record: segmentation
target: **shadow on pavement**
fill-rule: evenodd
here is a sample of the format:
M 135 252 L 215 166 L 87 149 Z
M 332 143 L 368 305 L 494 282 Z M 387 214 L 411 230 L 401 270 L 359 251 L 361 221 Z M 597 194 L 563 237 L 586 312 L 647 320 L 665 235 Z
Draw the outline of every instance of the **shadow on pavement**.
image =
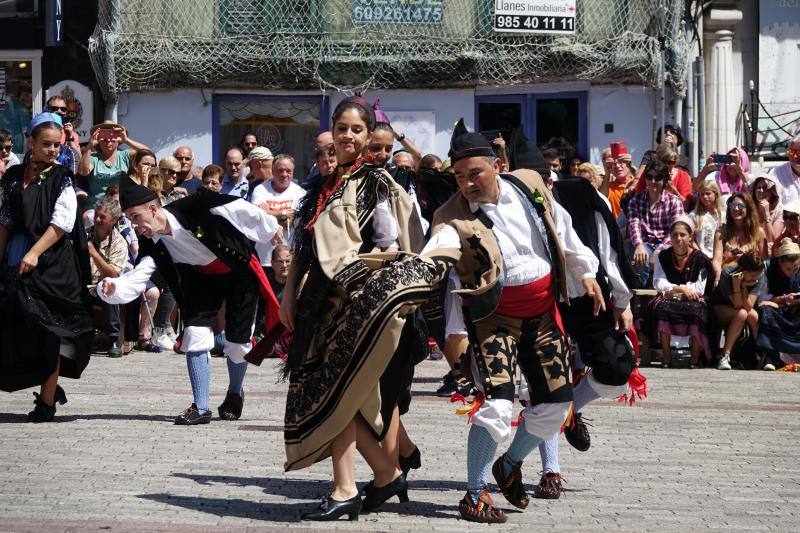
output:
M 66 415 L 64 416 L 56 414 L 53 423 L 74 422 L 80 420 L 133 420 L 163 422 L 174 422 L 174 416 L 158 415 L 126 414 L 116 414 L 111 413 L 107 414 Z M 25 423 L 27 418 L 27 413 L 0 413 L 0 424 L 11 423 Z
M 175 477 L 192 480 L 203 485 L 222 484 L 242 487 L 253 486 L 260 488 L 267 494 L 294 499 L 309 500 L 301 505 L 301 509 L 310 509 L 327 493 L 331 490 L 331 482 L 324 480 L 292 479 L 261 477 L 216 476 L 179 473 L 172 473 Z M 409 483 L 411 502 L 404 504 L 397 503 L 393 498 L 381 508 L 386 512 L 434 518 L 453 518 L 457 510 L 457 506 L 460 495 L 454 501 L 452 506 L 435 504 L 422 501 L 415 501 L 414 491 L 431 491 L 454 490 L 460 492 L 465 490 L 465 483 L 448 481 L 432 480 L 416 480 L 412 479 Z M 291 504 L 276 504 L 279 508 L 287 507 L 294 508 Z

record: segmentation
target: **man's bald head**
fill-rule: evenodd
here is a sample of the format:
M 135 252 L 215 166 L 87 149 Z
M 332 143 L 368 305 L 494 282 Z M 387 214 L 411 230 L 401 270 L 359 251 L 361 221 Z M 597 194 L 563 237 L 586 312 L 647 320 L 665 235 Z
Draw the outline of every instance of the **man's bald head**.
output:
M 321 133 L 316 137 L 315 144 L 315 149 L 332 145 L 334 141 L 332 133 L 330 131 L 326 131 Z
M 187 146 L 179 146 L 174 150 L 173 155 L 181 164 L 181 170 L 178 176 L 178 181 L 180 182 L 186 179 L 190 179 L 193 165 L 193 152 L 191 148 Z

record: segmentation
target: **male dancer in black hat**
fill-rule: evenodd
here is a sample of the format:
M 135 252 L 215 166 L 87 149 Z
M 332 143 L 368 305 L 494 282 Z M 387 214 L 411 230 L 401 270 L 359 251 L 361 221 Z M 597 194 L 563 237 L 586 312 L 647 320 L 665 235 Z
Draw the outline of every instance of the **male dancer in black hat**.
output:
M 594 301 L 594 313 L 604 309 L 601 291 L 594 277 L 599 260 L 582 244 L 572 228 L 569 215 L 552 198 L 540 175 L 533 171 L 519 171 L 516 175 L 500 174 L 500 164 L 487 140 L 481 134 L 469 133 L 460 121 L 451 140 L 450 154 L 459 191 L 435 213 L 432 237 L 422 254 L 452 263 L 461 288 L 457 291 L 463 301 L 462 312 L 470 344 L 468 367 L 481 394 L 473 407 L 467 452 L 468 492 L 459 505 L 460 516 L 470 521 L 498 523 L 507 521 L 503 511 L 495 507 L 486 489 L 490 467 L 503 494 L 517 508 L 529 505 L 519 467 L 530 451 L 558 432 L 567 417 L 572 399 L 568 347 L 557 306 L 559 299 L 567 296 L 567 277 L 572 277 Z M 498 443 L 509 436 L 517 365 L 529 383 L 531 399 L 509 449 L 491 466 Z
M 227 397 L 218 410 L 221 419 L 234 420 L 241 416 L 243 401 L 243 382 L 247 365 L 243 357 L 252 349 L 251 340 L 259 293 L 267 303 L 266 330 L 276 330 L 278 303 L 262 270 L 255 251 L 255 242 L 269 242 L 280 228 L 276 219 L 244 200 L 200 189 L 197 193 L 162 207 L 155 195 L 146 188 L 127 180 L 121 184 L 120 202 L 126 216 L 140 235 L 140 250 L 136 268 L 117 278 L 105 278 L 98 285 L 98 294 L 108 303 L 127 303 L 141 293 L 153 272 L 158 269 L 172 290 L 180 307 L 184 330 L 179 346 L 185 353 L 195 402 L 174 420 L 179 425 L 208 424 L 212 416 L 208 407 L 211 372 L 209 351 L 214 345 L 212 326 L 215 317 L 224 300 L 226 306 L 226 343 L 224 351 L 228 359 L 229 385 Z M 263 342 L 271 343 L 276 340 L 268 334 Z

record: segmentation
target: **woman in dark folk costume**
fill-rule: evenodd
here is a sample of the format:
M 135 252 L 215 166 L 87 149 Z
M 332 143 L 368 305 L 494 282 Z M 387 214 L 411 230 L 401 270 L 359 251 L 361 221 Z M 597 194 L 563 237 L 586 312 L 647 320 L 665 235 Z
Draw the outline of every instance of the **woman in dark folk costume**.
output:
M 421 226 L 407 194 L 387 175 L 365 162 L 361 154 L 376 127 L 372 107 L 358 96 L 339 103 L 332 116 L 334 145 L 339 168 L 331 175 L 320 179 L 300 205 L 295 251 L 281 306 L 281 320 L 292 334 L 286 365 L 290 383 L 286 405 L 285 423 L 286 471 L 300 469 L 332 456 L 334 488 L 318 507 L 302 516 L 310 520 L 334 520 L 344 515 L 355 520 L 360 512 L 373 511 L 394 495 L 406 501 L 407 484 L 405 476 L 379 443 L 389 428 L 396 401 L 405 382 L 390 370 L 407 368 L 410 350 L 397 350 L 408 312 L 428 297 L 435 270 L 418 262 L 401 270 L 396 265 L 414 262 L 402 252 L 421 248 Z M 363 503 L 355 483 L 355 447 L 369 463 L 375 478 L 364 490 Z M 401 253 L 375 255 L 368 252 L 398 248 Z M 297 291 L 303 277 L 307 276 L 298 298 Z M 419 242 L 411 242 L 419 234 Z
M 24 163 L 10 168 L 0 182 L 0 262 L 5 293 L 0 309 L 0 389 L 11 392 L 41 384 L 41 391 L 35 394 L 35 409 L 28 414 L 28 422 L 48 422 L 53 420 L 57 402 L 63 405 L 67 400 L 64 391 L 58 384 L 59 375 L 78 379 L 89 362 L 89 351 L 94 331 L 90 313 L 90 299 L 87 288 L 90 276 L 86 237 L 77 218 L 77 203 L 70 170 L 57 164 L 62 129 L 60 116 L 40 112 L 29 125 L 32 141 L 31 153 Z
M 774 256 L 770 261 L 766 271 L 766 290 L 762 293 L 759 311 L 759 332 L 756 345 L 768 353 L 762 368 L 766 370 L 774 370 L 777 364 L 800 362 L 800 308 L 800 246 L 786 236 L 773 251 Z
M 690 336 L 691 356 L 690 369 L 698 365 L 701 349 L 705 352 L 707 360 L 711 360 L 713 354 L 708 340 L 709 336 L 707 302 L 713 289 L 715 277 L 711 261 L 700 251 L 692 248 L 694 228 L 693 220 L 686 215 L 681 215 L 670 225 L 671 246 L 660 253 L 655 264 L 653 283 L 654 288 L 659 291 L 659 295 L 651 301 L 645 314 L 646 330 L 653 344 L 660 340 L 663 352 L 662 367 L 671 367 L 672 357 L 670 343 L 671 335 Z

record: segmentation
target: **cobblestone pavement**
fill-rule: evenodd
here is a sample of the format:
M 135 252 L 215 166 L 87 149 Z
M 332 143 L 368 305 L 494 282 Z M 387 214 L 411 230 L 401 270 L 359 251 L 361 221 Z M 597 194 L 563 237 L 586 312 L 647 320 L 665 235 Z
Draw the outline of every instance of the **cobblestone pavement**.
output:
M 330 462 L 324 462 L 304 471 L 284 473 L 281 425 L 286 385 L 278 384 L 272 363 L 248 370 L 244 416 L 238 423 L 213 420 L 209 426 L 181 427 L 172 425 L 172 417 L 192 401 L 183 356 L 136 353 L 121 359 L 94 358 L 81 381 L 62 380 L 70 401 L 57 413 L 58 424 L 28 425 L 23 420 L 32 406 L 30 391 L 0 395 L 0 531 L 260 531 L 302 529 L 469 531 L 487 529 L 458 519 L 456 505 L 465 490 L 465 418 L 454 415 L 452 405 L 434 395 L 445 363 L 427 361 L 419 367 L 413 404 L 405 423 L 422 451 L 423 468 L 410 474 L 410 504 L 387 503 L 383 513 L 360 517 L 360 521 L 319 524 L 299 522 L 300 511 L 316 502 L 329 488 Z M 678 369 L 644 369 L 650 381 L 650 397 L 631 408 L 609 401 L 596 402 L 583 411 L 592 421 L 592 448 L 579 454 L 562 440 L 561 470 L 568 481 L 562 499 L 555 501 L 532 500 L 526 512 L 510 512 L 508 524 L 497 529 L 563 528 L 577 530 L 797 530 L 800 517 L 800 374 Z M 224 359 L 214 359 L 213 408 L 221 402 L 227 381 Z M 538 481 L 540 462 L 536 453 L 522 467 L 529 486 Z M 359 459 L 358 480 L 369 480 L 367 466 Z M 508 506 L 495 490 L 496 501 Z

